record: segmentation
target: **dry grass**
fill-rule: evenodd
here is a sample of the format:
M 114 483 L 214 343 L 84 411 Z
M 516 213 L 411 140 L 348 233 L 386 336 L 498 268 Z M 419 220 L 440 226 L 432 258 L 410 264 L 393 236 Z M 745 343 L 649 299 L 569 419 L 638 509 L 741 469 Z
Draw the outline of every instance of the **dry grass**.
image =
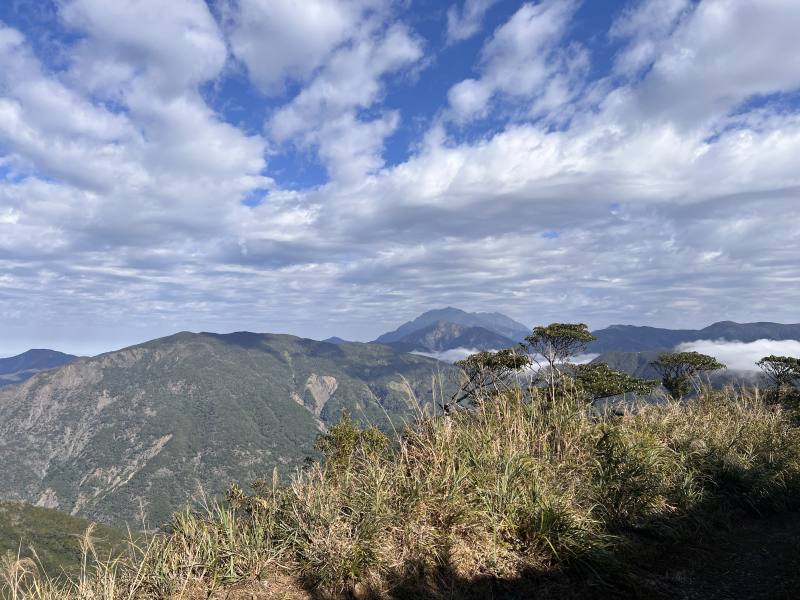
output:
M 337 458 L 324 465 L 313 465 L 283 484 L 275 473 L 271 481 L 259 482 L 250 496 L 233 487 L 226 501 L 175 515 L 168 532 L 131 547 L 129 555 L 112 561 L 93 556 L 89 534 L 85 541 L 86 566 L 79 580 L 58 582 L 38 575 L 34 563 L 9 559 L 4 566 L 4 597 L 54 599 L 187 598 L 234 592 L 249 581 L 253 598 L 302 598 L 308 589 L 322 595 L 387 596 L 397 589 L 416 586 L 429 591 L 478 578 L 510 578 L 574 567 L 591 570 L 610 565 L 617 551 L 629 543 L 629 532 L 646 530 L 673 538 L 731 510 L 772 511 L 796 505 L 800 499 L 800 432 L 782 408 L 763 403 L 757 392 L 704 390 L 696 400 L 641 406 L 621 416 L 598 415 L 566 395 L 554 403 L 531 391 L 514 390 L 479 402 L 473 409 L 445 416 L 425 417 L 408 427 L 393 444 L 384 444 L 378 432 L 361 433 L 347 420 L 332 430 L 325 449 Z

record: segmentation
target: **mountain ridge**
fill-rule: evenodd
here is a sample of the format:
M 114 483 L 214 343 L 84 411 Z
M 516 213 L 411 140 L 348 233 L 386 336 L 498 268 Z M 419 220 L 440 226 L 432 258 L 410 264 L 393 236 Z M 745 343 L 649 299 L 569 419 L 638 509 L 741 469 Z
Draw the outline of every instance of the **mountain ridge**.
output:
M 716 322 L 702 329 L 673 329 L 632 325 L 614 325 L 592 332 L 597 340 L 588 345 L 588 351 L 594 353 L 615 352 L 643 352 L 670 349 L 680 344 L 704 340 L 717 340 L 746 342 L 753 342 L 760 339 L 779 340 L 800 340 L 800 324 L 785 324 L 765 321 L 746 323 L 739 323 L 727 320 Z
M 355 343 L 331 344 L 288 335 L 239 332 L 224 334 L 182 332 L 93 357 L 79 359 L 61 368 L 40 373 L 19 385 L 0 388 L 0 464 L 8 465 L 0 485 L 0 498 L 27 502 L 110 523 L 140 520 L 140 508 L 150 523 L 161 523 L 200 487 L 213 496 L 234 480 L 244 487 L 252 480 L 270 475 L 274 467 L 291 470 L 301 465 L 306 457 L 315 455 L 314 439 L 346 409 L 358 420 L 389 427 L 391 420 L 410 416 L 420 409 L 414 398 L 424 402 L 433 397 L 433 373 L 450 368 L 430 358 L 397 352 L 383 345 Z
M 495 350 L 513 345 L 523 339 L 531 332 L 526 326 L 498 312 L 488 313 L 470 313 L 454 307 L 445 307 L 424 312 L 414 319 L 400 325 L 397 329 L 380 335 L 373 343 L 386 344 L 405 351 L 438 352 L 460 348 L 483 350 Z
M 20 354 L 5 358 L 0 358 L 0 387 L 20 383 L 28 379 L 40 371 L 61 367 L 79 358 L 77 356 L 49 349 L 30 349 Z

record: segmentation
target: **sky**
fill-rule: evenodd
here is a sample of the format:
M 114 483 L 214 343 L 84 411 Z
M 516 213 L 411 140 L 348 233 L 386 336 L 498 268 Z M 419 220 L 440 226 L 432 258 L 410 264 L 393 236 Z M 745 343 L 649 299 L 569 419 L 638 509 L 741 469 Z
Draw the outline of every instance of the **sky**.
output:
M 799 322 L 800 295 L 800 4 L 795 0 L 508 1 L 498 0 L 3 0 L 0 4 L 0 356 L 40 346 L 88 355 L 184 330 L 285 332 L 320 339 L 333 335 L 367 341 L 426 310 L 450 305 L 473 311 L 500 311 L 530 326 L 555 321 L 586 322 L 593 329 L 616 323 L 699 328 L 717 320 Z

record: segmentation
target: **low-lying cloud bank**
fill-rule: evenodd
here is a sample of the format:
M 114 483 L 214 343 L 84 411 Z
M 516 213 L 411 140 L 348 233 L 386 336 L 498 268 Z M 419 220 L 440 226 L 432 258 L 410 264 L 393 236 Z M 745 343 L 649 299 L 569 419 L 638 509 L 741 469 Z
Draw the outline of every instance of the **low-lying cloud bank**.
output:
M 474 348 L 455 348 L 438 352 L 429 352 L 415 351 L 411 353 L 416 354 L 436 359 L 451 364 L 463 359 L 472 354 L 480 352 L 481 350 Z
M 763 339 L 752 342 L 745 342 L 718 340 L 700 340 L 679 345 L 675 350 L 682 351 L 694 351 L 713 356 L 733 370 L 748 371 L 757 371 L 756 361 L 769 355 L 800 357 L 800 341 L 792 340 L 774 340 Z
M 444 362 L 453 363 L 463 359 L 472 354 L 482 351 L 475 348 L 465 348 L 461 347 L 438 352 L 429 352 L 415 351 L 411 353 L 434 358 Z M 574 356 L 570 362 L 574 364 L 585 364 L 590 362 L 600 355 L 593 352 Z M 544 362 L 543 358 L 539 357 L 539 362 Z

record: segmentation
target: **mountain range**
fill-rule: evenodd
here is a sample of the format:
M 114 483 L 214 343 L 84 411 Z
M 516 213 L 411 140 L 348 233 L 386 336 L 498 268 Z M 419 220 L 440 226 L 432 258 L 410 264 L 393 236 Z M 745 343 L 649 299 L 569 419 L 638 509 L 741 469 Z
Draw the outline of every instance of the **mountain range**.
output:
M 387 428 L 416 414 L 434 395 L 451 392 L 458 372 L 454 367 L 410 352 L 436 353 L 453 349 L 498 349 L 519 343 L 530 329 L 500 313 L 470 313 L 450 307 L 429 311 L 368 343 L 352 343 L 337 337 L 321 342 L 291 336 L 242 332 L 229 334 L 181 333 L 87 359 L 47 350 L 34 350 L 0 361 L 0 465 L 0 498 L 27 502 L 106 522 L 139 521 L 142 516 L 152 524 L 161 524 L 173 510 L 200 490 L 215 495 L 233 482 L 243 484 L 270 475 L 275 466 L 285 473 L 301 465 L 306 457 L 315 455 L 313 440 L 347 409 L 356 419 Z M 702 329 L 671 329 L 617 325 L 597 330 L 589 351 L 600 354 L 597 360 L 642 377 L 655 376 L 648 364 L 662 351 L 683 343 L 705 339 L 721 340 L 800 339 L 800 325 L 720 322 Z
M 527 326 L 499 313 L 471 313 L 451 307 L 431 310 L 389 332 L 378 337 L 373 343 L 389 345 L 400 351 L 434 353 L 457 349 L 482 350 L 495 350 L 512 346 L 523 340 L 532 331 Z M 680 344 L 702 340 L 718 340 L 752 342 L 760 339 L 779 340 L 800 340 L 800 324 L 782 324 L 769 322 L 739 323 L 731 321 L 721 321 L 701 329 L 674 329 L 629 325 L 614 325 L 591 332 L 597 339 L 588 346 L 587 352 L 600 354 L 610 352 L 650 352 L 671 349 Z
M 460 348 L 479 350 L 495 350 L 511 346 L 523 340 L 531 332 L 528 327 L 500 313 L 471 313 L 451 307 L 427 311 L 411 321 L 404 323 L 395 330 L 379 336 L 373 343 L 389 345 L 399 350 L 409 352 L 438 352 Z
M 588 351 L 594 353 L 617 352 L 642 352 L 658 350 L 671 349 L 680 344 L 702 340 L 716 340 L 750 342 L 762 339 L 775 340 L 800 340 L 800 324 L 783 324 L 768 322 L 738 323 L 731 321 L 720 321 L 702 329 L 672 329 L 627 325 L 613 325 L 607 328 L 591 332 L 597 339 L 589 345 Z
M 426 357 L 403 353 L 383 345 L 355 343 L 332 344 L 283 335 L 236 333 L 224 335 L 186 332 L 90 358 L 80 358 L 61 368 L 40 372 L 21 384 L 0 388 L 0 462 L 3 466 L 0 498 L 29 502 L 108 523 L 146 519 L 149 524 L 161 524 L 177 507 L 202 491 L 212 496 L 235 481 L 246 487 L 251 480 L 271 476 L 274 466 L 286 474 L 302 464 L 306 457 L 315 455 L 315 437 L 347 409 L 357 420 L 387 427 L 420 411 L 417 401 L 429 402 L 438 386 L 433 379 L 453 368 Z
M 24 381 L 41 371 L 59 367 L 74 361 L 78 357 L 53 350 L 45 349 L 31 349 L 21 354 L 7 358 L 0 358 L 0 387 L 17 383 Z

